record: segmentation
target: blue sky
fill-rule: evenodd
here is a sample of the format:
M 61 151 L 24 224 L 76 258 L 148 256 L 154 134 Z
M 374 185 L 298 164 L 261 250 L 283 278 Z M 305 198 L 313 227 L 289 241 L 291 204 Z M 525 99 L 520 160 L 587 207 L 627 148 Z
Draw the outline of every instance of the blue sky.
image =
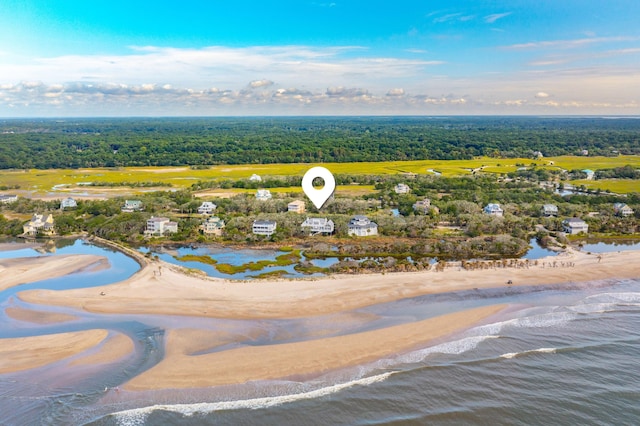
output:
M 636 0 L 580 1 L 576 0 L 410 1 L 216 1 L 139 1 L 3 0 L 0 4 L 0 116 L 234 115 L 523 114 L 640 114 L 640 3 Z

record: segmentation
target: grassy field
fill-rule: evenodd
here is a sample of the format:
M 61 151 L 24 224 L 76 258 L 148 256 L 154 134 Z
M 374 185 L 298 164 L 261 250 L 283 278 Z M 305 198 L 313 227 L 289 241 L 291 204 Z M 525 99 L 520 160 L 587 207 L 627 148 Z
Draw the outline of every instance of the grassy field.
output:
M 54 193 L 65 188 L 59 186 L 78 187 L 101 193 L 110 192 L 118 193 L 121 188 L 85 187 L 81 183 L 94 182 L 161 182 L 170 183 L 173 188 L 185 188 L 200 180 L 225 179 L 247 179 L 254 173 L 264 176 L 302 175 L 315 164 L 273 164 L 269 165 L 235 165 L 213 166 L 209 169 L 193 170 L 188 167 L 149 167 L 103 168 L 71 170 L 67 169 L 43 170 L 0 170 L 0 185 L 12 186 L 19 185 L 22 191 L 32 191 L 36 194 Z M 512 159 L 479 158 L 471 160 L 433 160 L 348 163 L 331 163 L 319 164 L 329 169 L 335 174 L 396 174 L 407 173 L 430 174 L 437 171 L 444 176 L 467 175 L 478 169 L 491 173 L 505 173 L 514 171 L 522 164 L 529 166 L 535 163 L 538 167 L 572 169 L 597 169 L 619 167 L 627 164 L 640 168 L 640 156 L 598 157 L 581 157 L 567 156 L 546 158 L 536 161 L 524 158 Z M 638 191 L 637 182 L 614 181 L 586 181 L 585 185 L 593 185 L 616 192 Z M 149 188 L 135 188 L 123 192 L 134 193 L 144 191 Z M 346 187 L 340 190 L 356 191 L 356 188 Z M 287 187 L 275 191 L 291 192 Z M 372 189 L 360 187 L 363 192 Z
M 600 180 L 574 180 L 569 182 L 573 185 L 578 186 L 583 185 L 588 188 L 593 189 L 607 190 L 616 193 L 627 193 L 636 192 L 640 193 L 640 181 L 636 180 L 622 179 L 604 179 Z

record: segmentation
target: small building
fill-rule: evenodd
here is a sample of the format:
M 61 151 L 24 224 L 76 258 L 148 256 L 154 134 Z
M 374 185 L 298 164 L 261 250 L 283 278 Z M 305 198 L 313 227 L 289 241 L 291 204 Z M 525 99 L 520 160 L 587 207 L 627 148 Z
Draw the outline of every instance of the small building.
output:
M 370 221 L 369 218 L 363 215 L 355 215 L 350 221 L 348 225 L 348 235 L 353 235 L 361 237 L 372 236 L 378 235 L 378 225 L 375 223 Z
M 256 199 L 262 201 L 266 201 L 272 198 L 272 195 L 270 191 L 266 189 L 258 189 L 256 193 Z
M 258 235 L 270 236 L 274 234 L 276 230 L 277 226 L 276 221 L 268 220 L 254 220 L 253 224 L 252 229 L 253 234 Z
M 613 205 L 613 209 L 616 215 L 624 217 L 628 217 L 634 214 L 633 208 L 632 210 L 627 204 L 623 203 L 616 203 Z
M 557 217 L 558 213 L 558 208 L 556 205 L 552 204 L 544 204 L 542 208 L 542 212 L 543 216 L 548 217 Z
M 122 212 L 128 212 L 141 211 L 143 208 L 142 202 L 139 200 L 125 200 L 125 205 L 121 208 Z
M 590 155 L 589 154 L 589 151 L 587 149 L 583 149 L 581 152 L 581 155 L 586 156 Z
M 45 235 L 51 235 L 55 234 L 55 223 L 52 215 L 50 213 L 46 218 L 41 214 L 34 214 L 29 222 L 23 225 L 23 233 L 30 236 Z
M 67 198 L 62 200 L 60 205 L 60 209 L 63 210 L 67 208 L 75 208 L 77 207 L 77 203 L 73 198 L 69 197 Z
M 335 226 L 333 221 L 326 218 L 306 218 L 300 227 L 304 230 L 308 230 L 312 235 L 321 234 L 330 234 L 334 232 Z
M 424 214 L 428 213 L 431 208 L 430 199 L 428 198 L 424 198 L 426 199 L 416 201 L 413 205 L 413 210 L 416 212 Z
M 484 213 L 495 216 L 503 216 L 504 211 L 501 208 L 499 204 L 493 203 L 491 203 L 484 207 Z
M 410 192 L 411 190 L 409 186 L 403 183 L 399 183 L 394 187 L 394 191 L 398 194 L 406 194 Z
M 543 152 L 537 151 L 536 150 L 533 154 L 533 158 L 538 160 L 543 158 L 544 157 L 542 153 Z
M 589 180 L 593 180 L 595 176 L 595 172 L 593 170 L 587 169 L 585 169 L 581 171 L 586 174 L 586 179 Z
M 261 176 L 260 176 L 256 174 L 252 174 L 252 176 L 248 179 L 252 182 L 261 182 L 262 180 Z
M 0 195 L 0 204 L 9 204 L 15 202 L 17 202 L 19 196 L 11 194 L 9 195 Z
M 581 233 L 588 233 L 588 224 L 581 219 L 577 218 L 571 218 L 565 219 L 562 223 L 563 231 L 569 234 L 573 235 Z
M 305 202 L 300 200 L 296 200 L 288 204 L 288 212 L 296 213 L 300 214 L 305 212 Z
M 178 231 L 177 226 L 178 224 L 165 217 L 152 217 L 146 221 L 147 223 L 145 233 L 147 235 L 159 236 L 163 236 L 167 234 L 175 233 Z
M 200 228 L 205 235 L 212 235 L 221 236 L 225 225 L 224 221 L 218 217 L 214 216 L 209 216 L 200 226 Z
M 199 206 L 197 210 L 199 214 L 211 214 L 217 207 L 217 205 L 212 202 L 206 201 Z

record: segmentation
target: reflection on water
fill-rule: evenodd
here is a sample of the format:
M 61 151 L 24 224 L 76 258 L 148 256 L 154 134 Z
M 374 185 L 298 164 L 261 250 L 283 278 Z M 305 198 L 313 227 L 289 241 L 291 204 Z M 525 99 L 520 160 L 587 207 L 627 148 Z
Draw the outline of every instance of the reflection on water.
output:
M 616 252 L 621 251 L 636 250 L 640 250 L 640 241 L 600 241 L 602 242 L 597 242 L 582 244 L 580 247 L 583 252 L 601 253 Z

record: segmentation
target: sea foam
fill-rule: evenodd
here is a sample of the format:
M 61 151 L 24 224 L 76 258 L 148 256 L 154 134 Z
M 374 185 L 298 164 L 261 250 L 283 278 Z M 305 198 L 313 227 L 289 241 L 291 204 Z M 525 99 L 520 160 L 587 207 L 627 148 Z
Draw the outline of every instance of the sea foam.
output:
M 516 357 L 537 353 L 556 353 L 557 349 L 558 348 L 538 348 L 540 349 L 536 349 L 519 352 L 502 354 L 500 357 L 507 359 L 511 359 Z

